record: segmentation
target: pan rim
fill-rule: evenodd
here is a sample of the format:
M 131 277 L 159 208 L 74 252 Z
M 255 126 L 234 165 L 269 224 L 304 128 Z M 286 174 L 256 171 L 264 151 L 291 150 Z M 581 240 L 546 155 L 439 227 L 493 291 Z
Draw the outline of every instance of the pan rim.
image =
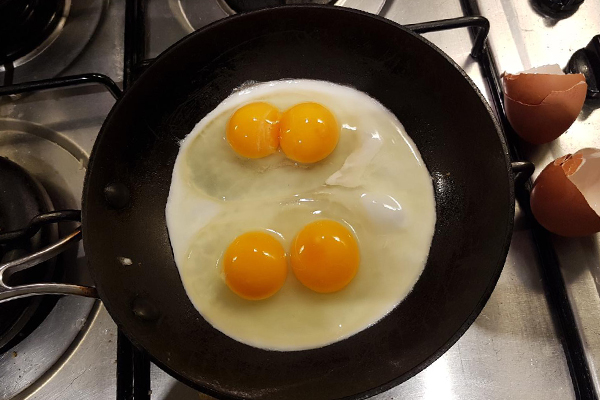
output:
M 238 19 L 252 18 L 257 15 L 275 13 L 281 10 L 308 9 L 312 8 L 334 13 L 340 18 L 345 14 L 353 14 L 369 18 L 401 30 L 419 40 L 430 47 L 454 67 L 469 84 L 483 104 L 494 125 L 504 156 L 509 189 L 507 194 L 510 207 L 508 214 L 503 246 L 498 246 L 499 261 L 478 303 L 453 335 L 432 354 L 406 373 L 395 378 L 386 383 L 366 391 L 339 398 L 344 400 L 365 399 L 390 389 L 408 380 L 429 366 L 454 345 L 473 323 L 489 299 L 497 283 L 503 269 L 510 245 L 514 224 L 515 204 L 514 181 L 508 147 L 505 136 L 495 114 L 490 105 L 472 80 L 458 64 L 438 47 L 422 36 L 399 24 L 381 16 L 354 9 L 333 6 L 312 4 L 273 7 L 227 17 L 216 21 L 180 39 L 160 54 L 113 106 L 106 119 L 93 146 L 84 183 L 82 202 L 82 221 L 84 250 L 86 243 L 87 199 L 90 195 L 89 176 L 95 162 L 96 149 L 100 146 L 109 122 L 117 112 L 124 99 L 138 87 L 143 85 L 148 76 L 147 72 L 177 49 L 184 42 L 194 37 L 224 24 L 229 24 Z M 176 379 L 202 392 L 215 397 L 225 399 L 239 399 L 243 398 L 217 391 L 209 387 L 199 385 L 183 374 L 172 369 L 164 364 L 141 346 L 139 342 L 127 332 L 122 323 L 110 311 L 110 303 L 104 301 L 105 295 L 104 290 L 97 284 L 96 275 L 92 266 L 90 273 L 96 285 L 100 298 L 111 316 L 119 328 L 135 346 L 144 350 L 152 361 L 163 370 Z

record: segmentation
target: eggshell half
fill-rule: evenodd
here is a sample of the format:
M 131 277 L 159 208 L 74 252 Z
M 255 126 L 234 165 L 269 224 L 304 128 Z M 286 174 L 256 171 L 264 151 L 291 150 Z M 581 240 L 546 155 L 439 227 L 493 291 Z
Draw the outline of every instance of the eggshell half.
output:
M 585 81 L 583 74 L 568 74 L 568 75 L 529 73 L 522 73 L 516 75 L 508 74 L 504 75 L 504 82 L 505 94 L 511 98 L 524 104 L 533 105 L 538 105 L 549 95 L 553 92 L 562 92 L 570 89 L 577 84 Z
M 566 171 L 566 176 L 578 189 L 582 193 L 590 207 L 600 216 L 600 149 L 590 148 L 585 148 L 573 154 L 573 166 L 572 170 Z
M 576 119 L 583 106 L 587 91 L 587 85 L 583 74 L 567 74 L 522 73 L 520 74 L 505 74 L 503 78 L 505 94 L 505 106 L 508 119 L 515 130 L 524 140 L 534 144 L 540 144 L 549 142 L 557 138 L 569 128 Z
M 600 231 L 600 216 L 591 208 L 583 194 L 567 176 L 574 173 L 583 165 L 582 157 L 574 157 L 570 154 L 559 158 L 546 166 L 535 181 L 530 200 L 531 209 L 538 222 L 548 230 L 562 236 L 575 237 L 589 235 Z

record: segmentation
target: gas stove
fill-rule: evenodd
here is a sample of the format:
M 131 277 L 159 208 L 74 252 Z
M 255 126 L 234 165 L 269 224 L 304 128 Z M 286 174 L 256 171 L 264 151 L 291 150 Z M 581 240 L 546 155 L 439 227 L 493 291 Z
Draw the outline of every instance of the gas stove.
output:
M 38 200 L 28 207 L 39 212 L 80 209 L 83 181 L 90 152 L 103 121 L 114 104 L 119 88 L 91 84 L 105 82 L 100 73 L 126 89 L 150 61 L 182 37 L 216 20 L 254 8 L 264 2 L 236 0 L 152 0 L 147 2 L 131 0 L 69 0 L 44 2 L 45 8 L 37 13 L 38 1 L 4 1 L 0 1 L 0 21 L 5 21 L 10 4 L 18 8 L 18 18 L 0 25 L 0 84 L 5 86 L 73 76 L 78 78 L 44 83 L 54 90 L 25 90 L 0 97 L 0 155 L 10 161 L 8 167 L 0 163 L 0 183 L 7 182 L 11 170 Z M 600 391 L 600 344 L 599 237 L 568 239 L 542 236 L 517 204 L 514 235 L 504 270 L 491 297 L 476 321 L 448 352 L 412 379 L 373 398 L 498 399 L 598 398 Z M 27 299 L 19 305 L 0 304 L 0 399 L 211 399 L 168 376 L 126 341 L 98 299 L 46 295 Z M 516 71 L 554 62 L 565 68 L 572 55 L 600 33 L 600 3 L 592 1 L 529 0 L 434 0 L 416 3 L 410 0 L 324 0 L 315 2 L 359 9 L 408 25 L 421 32 L 465 70 L 493 106 L 499 103 L 491 72 Z M 600 147 L 600 114 L 598 100 L 589 99 L 575 124 L 560 138 L 546 146 L 519 146 L 520 155 L 536 164 L 536 174 L 552 159 L 583 147 Z M 80 243 L 38 268 L 38 277 L 28 276 L 23 279 L 91 285 L 83 249 Z M 491 64 L 471 57 L 475 40 L 466 26 L 486 26 L 481 21 L 455 24 L 456 30 L 424 22 L 481 14 L 489 20 L 488 46 Z M 45 227 L 15 251 L 0 246 L 0 264 L 68 234 L 78 226 L 76 220 Z M 6 224 L 7 216 L 21 215 L 20 221 L 31 219 L 22 200 L 11 198 L 6 187 L 0 187 L 0 223 Z M 32 34 L 25 40 L 9 30 L 27 26 Z M 264 0 L 265 5 L 310 2 L 298 0 Z M 9 338 L 7 326 L 7 315 L 15 315 Z M 0 226 L 4 231 L 18 228 L 12 225 Z

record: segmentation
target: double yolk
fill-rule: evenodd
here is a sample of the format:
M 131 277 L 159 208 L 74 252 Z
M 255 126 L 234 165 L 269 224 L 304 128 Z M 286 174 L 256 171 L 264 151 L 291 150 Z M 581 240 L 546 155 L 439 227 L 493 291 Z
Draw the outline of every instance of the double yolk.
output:
M 226 130 L 227 141 L 235 152 L 246 158 L 262 158 L 276 152 L 279 147 L 289 159 L 302 163 L 314 163 L 324 159 L 334 151 L 339 139 L 339 126 L 333 114 L 326 107 L 314 102 L 300 103 L 282 113 L 275 107 L 265 102 L 254 102 L 237 109 L 228 122 Z M 296 278 L 308 288 L 320 293 L 329 293 L 342 290 L 357 274 L 360 258 L 357 242 L 351 232 L 337 221 L 319 220 L 305 226 L 295 237 L 290 250 L 290 262 Z M 223 269 L 226 282 L 230 289 L 242 298 L 253 300 L 265 299 L 276 293 L 284 284 L 288 270 L 286 253 L 279 241 L 268 233 L 255 231 L 242 234 L 233 241 L 226 250 L 223 257 Z
M 360 255 L 357 242 L 351 232 L 340 223 L 330 220 L 318 220 L 305 226 L 296 236 L 292 243 L 290 251 L 290 262 L 296 278 L 309 289 L 321 293 L 331 293 L 343 289 L 356 275 L 360 261 Z M 260 300 L 272 296 L 284 285 L 288 270 L 285 250 L 276 238 L 265 232 L 255 231 L 240 235 L 228 246 L 223 257 L 223 269 L 226 282 L 230 289 L 242 298 L 253 300 Z
M 265 102 L 254 102 L 239 108 L 232 116 L 228 122 L 226 130 L 227 141 L 235 152 L 244 157 L 251 158 L 262 158 L 274 153 L 280 147 L 286 156 L 292 160 L 302 163 L 315 163 L 327 157 L 335 148 L 339 139 L 339 127 L 334 115 L 325 107 L 317 103 L 311 102 L 301 103 L 294 106 L 282 113 L 275 107 Z

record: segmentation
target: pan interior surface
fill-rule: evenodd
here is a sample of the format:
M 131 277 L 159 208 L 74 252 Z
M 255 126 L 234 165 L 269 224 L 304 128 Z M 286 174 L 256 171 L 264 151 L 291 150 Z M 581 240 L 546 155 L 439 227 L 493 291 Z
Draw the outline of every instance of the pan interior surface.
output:
M 289 6 L 250 13 L 222 20 L 181 40 L 158 58 L 113 108 L 95 144 L 84 190 L 83 220 L 85 249 L 98 291 L 110 314 L 135 344 L 145 349 L 157 363 L 178 378 L 203 391 L 224 398 L 287 399 L 364 398 L 404 381 L 431 363 L 456 341 L 482 309 L 500 274 L 509 245 L 514 211 L 512 180 L 506 147 L 490 109 L 472 83 L 452 61 L 423 39 L 389 21 L 353 10 L 330 7 Z M 198 122 L 243 82 L 280 79 L 316 79 L 351 86 L 378 100 L 398 118 L 418 148 L 430 172 L 435 192 L 437 221 L 427 265 L 415 287 L 402 303 L 378 323 L 347 339 L 319 349 L 291 352 L 266 351 L 239 343 L 211 327 L 194 308 L 184 291 L 173 257 L 165 221 L 165 210 L 173 166 L 181 141 Z M 121 192 L 116 201 L 105 193 L 108 186 Z

